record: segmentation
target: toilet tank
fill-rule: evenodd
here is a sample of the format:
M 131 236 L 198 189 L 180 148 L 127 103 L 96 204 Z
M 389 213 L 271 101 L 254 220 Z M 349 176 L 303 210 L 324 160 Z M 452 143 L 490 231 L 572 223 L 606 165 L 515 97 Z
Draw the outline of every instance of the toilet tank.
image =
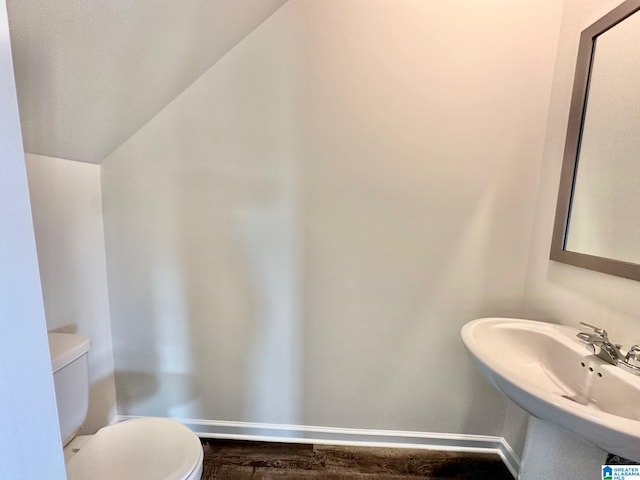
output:
M 65 445 L 77 434 L 87 415 L 89 390 L 88 371 L 88 361 L 87 356 L 90 346 L 90 339 L 79 334 L 48 333 L 59 421 L 63 445 Z

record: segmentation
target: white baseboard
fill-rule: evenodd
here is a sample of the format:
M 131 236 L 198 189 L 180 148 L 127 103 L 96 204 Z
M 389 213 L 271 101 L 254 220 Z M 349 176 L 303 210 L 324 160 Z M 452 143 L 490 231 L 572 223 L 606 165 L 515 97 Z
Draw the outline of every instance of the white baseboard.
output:
M 503 461 L 505 465 L 514 477 L 516 479 L 518 479 L 521 463 L 520 457 L 516 454 L 508 443 L 504 438 L 500 437 L 501 444 L 497 452 Z
M 240 422 L 185 419 L 174 419 L 190 428 L 201 438 L 216 438 L 246 440 L 345 445 L 358 446 L 409 448 L 420 448 L 445 451 L 458 451 L 492 453 L 499 455 L 511 473 L 517 478 L 521 461 L 503 437 L 459 434 L 446 434 L 422 432 L 341 428 Z M 139 417 L 125 416 L 118 416 L 121 421 Z

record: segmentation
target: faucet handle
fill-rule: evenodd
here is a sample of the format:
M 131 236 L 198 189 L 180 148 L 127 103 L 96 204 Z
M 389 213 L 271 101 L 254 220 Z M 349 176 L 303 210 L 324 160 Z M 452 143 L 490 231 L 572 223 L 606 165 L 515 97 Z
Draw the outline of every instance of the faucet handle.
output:
M 640 345 L 632 345 L 634 346 L 630 347 L 625 357 L 625 362 L 630 363 L 632 363 L 629 361 L 633 361 L 637 365 L 640 361 Z
M 587 327 L 591 329 L 599 336 L 606 340 L 608 339 L 607 331 L 600 327 L 594 326 L 584 322 L 580 322 L 580 325 Z

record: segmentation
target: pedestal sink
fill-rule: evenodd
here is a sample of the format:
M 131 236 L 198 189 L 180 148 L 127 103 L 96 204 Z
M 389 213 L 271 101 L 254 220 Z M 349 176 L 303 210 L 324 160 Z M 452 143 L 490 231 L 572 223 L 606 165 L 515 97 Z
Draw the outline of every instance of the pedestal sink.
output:
M 529 320 L 502 318 L 485 318 L 472 321 L 464 326 L 461 333 L 463 341 L 478 367 L 496 388 L 536 418 L 574 433 L 604 451 L 638 461 L 640 457 L 640 377 L 627 372 L 592 355 L 576 336 L 579 330 L 565 326 Z

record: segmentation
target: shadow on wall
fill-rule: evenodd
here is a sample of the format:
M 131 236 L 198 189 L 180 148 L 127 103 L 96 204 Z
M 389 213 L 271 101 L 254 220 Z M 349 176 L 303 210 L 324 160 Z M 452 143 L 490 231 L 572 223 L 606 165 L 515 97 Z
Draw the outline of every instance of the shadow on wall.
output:
M 112 373 L 93 381 L 89 388 L 89 404 L 93 414 L 82 426 L 82 434 L 94 434 L 102 427 L 110 424 L 116 416 L 114 392 L 114 376 Z
M 196 377 L 192 375 L 172 373 L 158 373 L 154 374 L 137 371 L 117 371 L 115 376 L 119 407 L 125 414 L 129 412 L 144 411 L 144 415 L 169 417 L 176 416 L 176 409 L 191 408 L 197 408 L 201 401 L 200 390 Z

